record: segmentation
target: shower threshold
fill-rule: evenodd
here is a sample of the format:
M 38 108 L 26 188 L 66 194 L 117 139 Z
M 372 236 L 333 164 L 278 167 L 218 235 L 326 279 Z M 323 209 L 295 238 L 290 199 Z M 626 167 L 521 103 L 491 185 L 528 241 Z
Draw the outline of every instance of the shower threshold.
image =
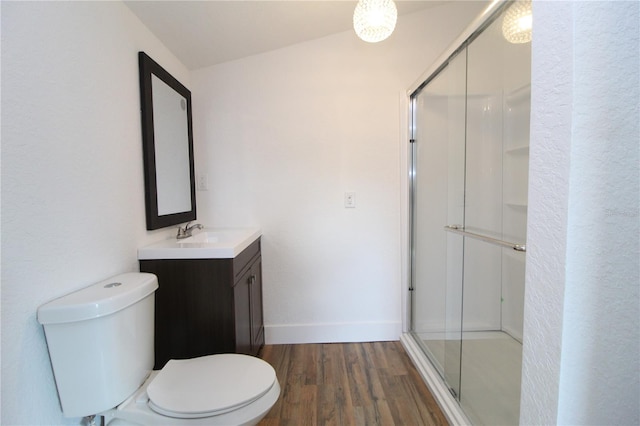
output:
M 462 378 L 459 391 L 460 399 L 459 403 L 447 391 L 445 396 L 452 400 L 458 409 L 462 408 L 465 417 L 462 424 L 517 424 L 519 419 L 522 344 L 505 332 L 497 331 L 463 332 L 461 369 L 460 374 Z M 423 368 L 431 370 L 430 375 L 435 375 L 443 388 L 449 390 L 449 385 L 443 381 L 441 375 L 428 358 L 423 348 L 428 347 L 432 355 L 444 352 L 445 341 L 441 333 L 415 333 L 417 334 L 403 336 L 402 341 L 414 364 L 424 364 Z M 445 415 L 449 416 L 445 409 L 451 404 L 445 402 L 445 408 L 440 403 Z M 451 418 L 451 424 L 460 424 L 457 419 Z M 419 367 L 423 377 L 429 386 L 428 379 Z M 422 342 L 415 342 L 418 338 Z M 410 340 L 411 346 L 406 343 Z

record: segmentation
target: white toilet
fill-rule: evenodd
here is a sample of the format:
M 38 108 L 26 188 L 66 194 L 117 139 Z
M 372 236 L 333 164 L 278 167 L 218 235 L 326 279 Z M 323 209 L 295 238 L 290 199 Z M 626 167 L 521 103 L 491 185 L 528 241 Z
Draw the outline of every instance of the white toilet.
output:
M 159 284 L 155 275 L 146 273 L 127 273 L 93 285 L 49 302 L 38 309 L 38 321 L 43 324 L 59 397 L 63 413 L 67 417 L 103 416 L 109 425 L 254 425 L 264 417 L 279 398 L 280 387 L 273 367 L 261 359 L 245 355 L 231 354 L 212 355 L 185 360 L 171 360 L 160 371 L 151 371 L 154 363 L 154 294 Z

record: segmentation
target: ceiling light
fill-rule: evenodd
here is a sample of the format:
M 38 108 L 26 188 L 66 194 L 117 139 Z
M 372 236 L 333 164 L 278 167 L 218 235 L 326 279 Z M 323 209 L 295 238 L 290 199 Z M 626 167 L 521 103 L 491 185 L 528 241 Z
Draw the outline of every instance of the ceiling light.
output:
M 522 43 L 527 43 L 531 41 L 532 27 L 532 4 L 530 0 L 526 0 L 522 1 L 516 1 L 506 12 L 504 17 L 502 29 L 505 39 L 511 43 L 517 44 Z
M 383 40 L 390 36 L 395 27 L 397 18 L 397 11 L 396 6 L 393 0 L 359 0 L 354 11 L 353 20 L 354 29 L 359 38 L 367 42 L 375 43 Z

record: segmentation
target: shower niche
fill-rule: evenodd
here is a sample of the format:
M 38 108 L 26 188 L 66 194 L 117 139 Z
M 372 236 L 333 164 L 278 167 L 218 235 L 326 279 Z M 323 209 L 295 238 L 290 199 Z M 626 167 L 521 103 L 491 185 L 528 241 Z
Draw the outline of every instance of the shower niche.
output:
M 530 43 L 512 44 L 502 35 L 503 6 L 430 76 L 411 95 L 411 304 L 410 337 L 421 350 L 469 421 L 474 424 L 518 424 L 519 414 L 526 248 L 527 199 L 529 152 L 530 83 Z

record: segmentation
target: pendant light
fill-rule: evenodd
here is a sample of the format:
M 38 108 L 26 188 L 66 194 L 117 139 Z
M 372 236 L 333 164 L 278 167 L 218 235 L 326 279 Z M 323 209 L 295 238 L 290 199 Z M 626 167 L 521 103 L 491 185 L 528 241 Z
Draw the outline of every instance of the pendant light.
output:
M 506 40 L 514 44 L 527 43 L 531 41 L 532 27 L 532 4 L 530 0 L 515 1 L 506 12 L 503 20 L 502 31 Z
M 373 43 L 381 41 L 389 37 L 395 28 L 397 17 L 397 9 L 393 0 L 359 0 L 354 11 L 353 20 L 354 29 L 359 38 L 367 42 Z

